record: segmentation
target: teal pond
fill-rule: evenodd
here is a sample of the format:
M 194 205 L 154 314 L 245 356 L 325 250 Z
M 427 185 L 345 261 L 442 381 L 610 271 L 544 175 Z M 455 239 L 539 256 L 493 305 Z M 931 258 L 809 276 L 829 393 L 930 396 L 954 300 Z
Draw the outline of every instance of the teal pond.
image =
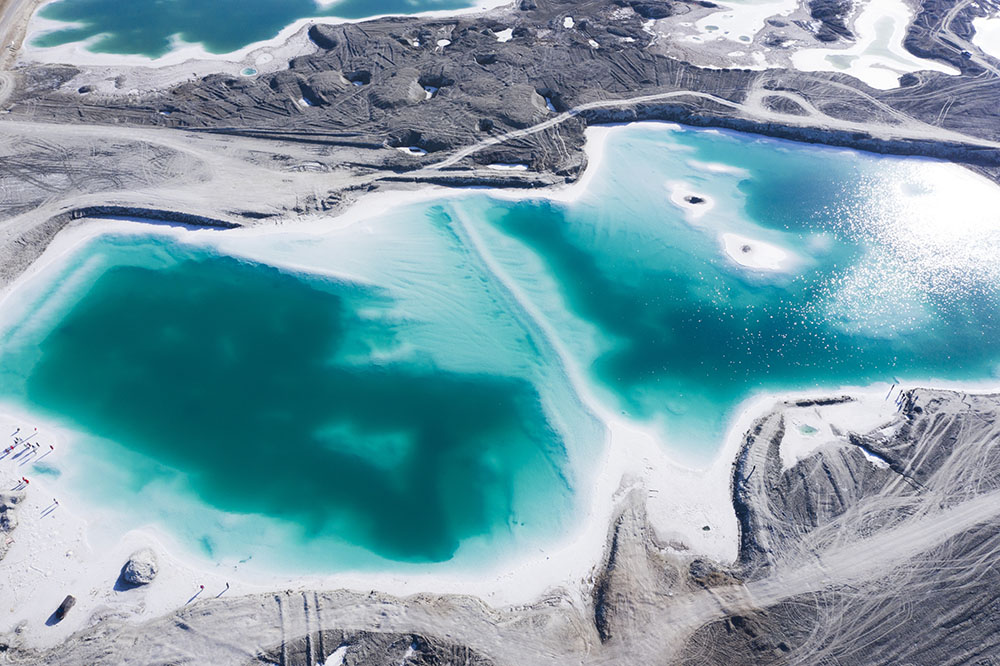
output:
M 126 3 L 113 0 L 55 0 L 41 7 L 38 16 L 52 23 L 32 40 L 31 46 L 46 48 L 84 42 L 90 52 L 160 58 L 175 49 L 178 42 L 199 45 L 209 54 L 225 54 L 277 37 L 281 30 L 301 19 L 332 17 L 344 19 L 357 19 L 386 14 L 394 15 L 463 9 L 475 5 L 470 0 L 336 0 L 332 3 L 313 0 L 137 0 Z
M 961 167 L 924 160 L 890 158 L 711 131 L 636 125 L 605 131 L 604 154 L 586 188 L 575 199 L 509 198 L 477 191 L 403 205 L 347 225 L 246 232 L 190 231 L 124 224 L 80 243 L 69 255 L 22 283 L 0 310 L 0 398 L 77 433 L 66 463 L 48 476 L 123 516 L 127 527 L 156 522 L 194 551 L 221 563 L 252 558 L 268 566 L 299 571 L 419 568 L 433 563 L 472 568 L 527 552 L 578 527 L 602 456 L 617 444 L 607 438 L 611 419 L 650 428 L 674 457 L 704 464 L 717 452 L 740 405 L 757 393 L 819 390 L 908 379 L 992 382 L 1000 355 L 1000 190 Z

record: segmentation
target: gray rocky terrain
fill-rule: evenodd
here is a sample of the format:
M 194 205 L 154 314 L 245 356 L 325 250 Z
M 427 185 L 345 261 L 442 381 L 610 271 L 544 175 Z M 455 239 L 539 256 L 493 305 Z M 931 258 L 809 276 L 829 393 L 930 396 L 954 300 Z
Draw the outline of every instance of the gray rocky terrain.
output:
M 921 389 L 910 391 L 899 414 L 872 432 L 851 434 L 826 444 L 787 469 L 781 459 L 787 417 L 817 404 L 811 400 L 781 403 L 751 426 L 733 468 L 733 506 L 742 527 L 739 559 L 730 566 L 698 558 L 660 540 L 645 519 L 643 492 L 636 490 L 625 496 L 611 529 L 604 560 L 596 566 L 592 583 L 581 590 L 557 589 L 527 607 L 495 609 L 471 597 L 421 595 L 400 599 L 377 593 L 291 591 L 204 601 L 140 625 L 106 617 L 55 650 L 41 652 L 18 648 L 16 635 L 0 642 L 0 664 L 271 664 L 313 666 L 338 650 L 347 664 L 554 664 L 987 664 L 1000 652 L 1000 591 L 995 564 L 1000 543 L 1000 397 Z

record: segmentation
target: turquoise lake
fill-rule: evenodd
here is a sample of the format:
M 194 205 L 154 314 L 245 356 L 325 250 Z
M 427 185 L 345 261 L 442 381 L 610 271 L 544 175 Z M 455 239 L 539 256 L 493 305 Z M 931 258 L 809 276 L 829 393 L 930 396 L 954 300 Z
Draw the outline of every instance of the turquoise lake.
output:
M 52 47 L 97 38 L 88 48 L 91 52 L 128 55 L 140 55 L 157 59 L 173 50 L 175 36 L 184 42 L 199 44 L 210 54 L 226 54 L 254 43 L 275 38 L 282 29 L 300 19 L 327 17 L 354 19 L 386 14 L 396 15 L 462 9 L 474 4 L 465 0 L 338 0 L 332 3 L 318 3 L 314 0 L 139 0 L 125 3 L 114 0 L 56 0 L 40 9 L 41 18 L 67 23 L 65 27 L 52 29 L 32 40 L 33 47 Z
M 734 406 L 758 390 L 787 391 L 894 381 L 896 377 L 949 380 L 994 378 L 1000 355 L 1000 188 L 957 167 L 928 161 L 886 158 L 712 131 L 649 132 L 635 125 L 616 135 L 609 145 L 606 166 L 583 199 L 571 206 L 542 202 L 499 203 L 483 197 L 456 204 L 483 231 L 509 276 L 528 289 L 579 367 L 586 368 L 607 402 L 631 418 L 659 423 L 678 447 L 710 451 L 721 438 Z M 791 256 L 789 271 L 754 270 L 738 264 L 723 250 L 726 233 L 782 249 Z M 708 202 L 695 219 L 668 200 L 672 188 L 695 192 Z
M 402 207 L 348 226 L 253 233 L 158 231 L 104 234 L 83 244 L 64 264 L 26 283 L 4 314 L 0 344 L 0 397 L 81 433 L 59 482 L 120 511 L 130 525 L 161 523 L 186 544 L 218 562 L 246 559 L 297 570 L 417 566 L 447 561 L 470 567 L 532 549 L 573 528 L 607 443 L 603 418 L 622 418 L 651 427 L 675 457 L 698 463 L 711 459 L 740 403 L 760 391 L 816 390 L 908 379 L 992 380 L 1000 360 L 1000 192 L 996 186 L 954 165 L 870 155 L 711 131 L 636 125 L 612 130 L 603 159 L 584 195 L 568 204 L 541 198 L 509 200 L 476 191 Z M 752 263 L 770 251 L 783 257 L 778 265 Z

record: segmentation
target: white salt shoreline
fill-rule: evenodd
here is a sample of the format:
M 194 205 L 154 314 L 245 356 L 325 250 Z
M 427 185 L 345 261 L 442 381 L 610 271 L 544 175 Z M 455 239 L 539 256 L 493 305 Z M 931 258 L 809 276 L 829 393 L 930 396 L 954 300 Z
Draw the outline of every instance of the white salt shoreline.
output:
M 529 602 L 550 588 L 562 586 L 582 598 L 595 567 L 600 564 L 617 500 L 634 487 L 647 490 L 649 518 L 662 539 L 682 541 L 692 553 L 727 562 L 737 557 L 738 531 L 729 493 L 732 465 L 747 427 L 777 401 L 848 393 L 864 397 L 860 410 L 876 409 L 889 384 L 757 395 L 741 403 L 712 462 L 697 467 L 669 450 L 647 427 L 621 419 L 605 409 L 598 410 L 609 431 L 597 477 L 591 481 L 586 510 L 573 518 L 574 526 L 543 550 L 475 572 L 448 571 L 448 564 L 427 566 L 428 573 L 342 572 L 325 576 L 291 576 L 277 572 L 237 571 L 222 568 L 189 551 L 156 526 L 129 531 L 109 548 L 92 548 L 88 523 L 96 523 L 105 510 L 79 497 L 61 496 L 59 509 L 42 520 L 39 512 L 53 500 L 59 482 L 25 474 L 32 480 L 12 549 L 0 566 L 0 571 L 15 603 L 0 611 L 0 633 L 28 621 L 22 637 L 27 645 L 52 646 L 84 626 L 92 613 L 103 608 L 128 615 L 137 622 L 180 608 L 201 584 L 207 588 L 200 598 L 213 596 L 230 583 L 229 595 L 288 589 L 331 589 L 378 590 L 401 596 L 420 592 L 472 594 L 497 607 Z M 26 283 L 42 278 L 83 243 L 103 233 L 168 234 L 185 241 L 213 244 L 222 232 L 113 220 L 82 222 L 60 233 L 29 270 L 0 294 L 0 312 L 15 305 L 20 291 Z M 334 219 L 317 216 L 297 230 L 327 232 L 377 217 L 389 208 L 444 196 L 463 196 L 463 192 L 428 186 L 417 190 L 371 194 Z M 546 193 L 489 192 L 501 199 L 545 198 L 569 203 L 584 194 L 600 163 L 606 138 L 615 127 L 588 128 L 587 152 L 590 164 L 578 183 Z M 161 557 L 162 576 L 148 587 L 117 593 L 111 588 L 129 553 L 143 545 L 151 545 Z M 38 426 L 43 440 L 55 442 L 58 452 L 74 445 L 72 434 L 0 405 L 0 430 Z M 68 592 L 78 597 L 77 607 L 58 626 L 46 627 L 44 621 Z M 0 488 L 8 489 L 19 470 L 0 460 Z M 276 226 L 223 232 L 260 235 L 284 232 Z M 950 386 L 946 381 L 907 382 L 907 386 Z M 675 125 L 660 123 L 643 126 L 671 130 Z M 950 383 L 954 387 L 969 391 L 970 383 Z M 576 376 L 574 386 L 585 386 Z
M 577 591 L 601 558 L 613 507 L 611 500 L 622 477 L 610 468 L 602 470 L 587 518 L 576 518 L 580 526 L 542 555 L 532 555 L 504 564 L 493 571 L 459 575 L 436 573 L 403 576 L 392 572 L 290 577 L 282 574 L 219 573 L 217 566 L 172 540 L 161 528 L 150 526 L 124 534 L 113 547 L 99 553 L 88 548 L 87 516 L 99 516 L 109 510 L 77 497 L 62 497 L 59 509 L 49 518 L 58 529 L 47 530 L 47 538 L 22 538 L 0 564 L 17 599 L 23 598 L 0 623 L 0 631 L 10 630 L 23 620 L 29 621 L 23 637 L 27 644 L 39 646 L 54 645 L 82 626 L 93 612 L 104 606 L 131 614 L 137 620 L 148 619 L 180 607 L 200 585 L 223 587 L 230 582 L 229 595 L 290 588 L 378 590 L 402 596 L 419 592 L 474 594 L 497 606 L 531 601 L 547 589 L 567 582 Z M 26 283 L 47 279 L 47 272 L 58 270 L 62 262 L 85 243 L 105 233 L 169 235 L 186 242 L 213 244 L 211 236 L 223 233 L 213 229 L 192 230 L 177 226 L 117 220 L 92 220 L 62 231 L 22 276 L 0 293 L 0 313 L 14 306 Z M 428 186 L 417 190 L 371 194 L 334 219 L 319 217 L 300 226 L 299 230 L 331 231 L 379 216 L 391 208 L 420 201 L 465 195 L 465 191 Z M 146 588 L 118 593 L 110 589 L 128 555 L 143 544 L 152 546 L 173 574 Z M 597 169 L 611 127 L 602 127 L 587 135 L 591 166 L 577 183 L 550 193 L 552 199 L 569 202 L 582 195 Z M 43 527 L 34 515 L 58 484 L 41 477 L 30 477 L 33 483 L 16 537 L 35 534 Z M 73 437 L 67 431 L 41 424 L 38 419 L 0 408 L 0 428 L 31 421 L 58 440 L 57 449 L 72 445 Z M 65 621 L 51 628 L 43 623 L 67 592 L 94 588 L 89 598 L 78 595 L 77 607 Z M 707 548 L 706 554 L 735 553 L 735 520 L 722 544 Z M 605 455 L 619 467 L 630 460 L 631 471 L 643 474 L 649 457 L 640 462 L 625 456 L 615 457 L 608 446 Z M 224 232 L 228 234 L 256 234 L 282 233 L 280 228 L 264 227 Z M 701 481 L 678 483 L 673 479 L 667 489 L 701 488 Z M 17 477 L 0 462 L 0 487 Z M 727 484 L 723 482 L 713 504 L 728 502 Z M 646 441 L 654 456 L 665 456 L 650 438 Z M 133 600 L 138 594 L 145 596 L 141 609 Z M 717 508 L 701 512 L 698 522 Z M 689 474 L 683 467 L 677 467 L 682 477 Z M 504 199 L 515 193 L 498 192 Z M 675 125 L 655 124 L 667 130 Z M 152 594 L 159 587 L 168 591 Z M 727 522 L 724 515 L 717 522 Z

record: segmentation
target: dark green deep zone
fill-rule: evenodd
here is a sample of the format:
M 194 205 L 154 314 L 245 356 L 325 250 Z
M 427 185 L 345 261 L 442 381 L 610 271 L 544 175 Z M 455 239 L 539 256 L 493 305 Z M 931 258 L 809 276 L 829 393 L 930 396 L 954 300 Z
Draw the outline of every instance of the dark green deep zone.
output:
M 89 432 L 120 442 L 182 472 L 205 500 L 225 510 L 266 514 L 302 524 L 315 536 L 338 535 L 386 557 L 411 561 L 438 561 L 450 558 L 463 538 L 504 528 L 510 518 L 514 479 L 526 469 L 543 470 L 551 487 L 565 489 L 559 469 L 562 444 L 547 423 L 534 388 L 522 379 L 456 374 L 413 365 L 358 363 L 342 359 L 393 337 L 385 324 L 359 320 L 351 301 L 379 298 L 352 285 L 314 285 L 279 270 L 223 257 L 186 260 L 167 270 L 120 266 L 107 271 L 41 343 L 41 359 L 27 379 L 27 398 L 34 404 L 67 417 Z M 389 458 L 379 460 L 378 441 L 402 441 Z

